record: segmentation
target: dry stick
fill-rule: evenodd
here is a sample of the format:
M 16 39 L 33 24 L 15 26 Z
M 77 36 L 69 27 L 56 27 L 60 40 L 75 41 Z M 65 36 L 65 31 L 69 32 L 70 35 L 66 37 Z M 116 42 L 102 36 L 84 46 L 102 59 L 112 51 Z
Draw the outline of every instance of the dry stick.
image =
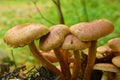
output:
M 69 68 L 69 66 L 61 54 L 61 53 L 59 48 L 55 48 L 57 49 L 54 49 L 55 54 L 59 61 L 61 66 L 61 71 L 62 69 L 63 74 L 65 77 L 64 76 L 65 80 L 70 80 L 71 76 Z
M 81 1 L 83 5 L 83 9 L 86 19 L 87 23 L 89 20 L 88 15 L 86 7 L 86 3 L 85 0 L 81 0 Z
M 54 25 L 56 24 L 52 22 L 43 16 L 40 10 L 37 5 L 37 3 L 33 1 L 33 3 L 34 5 L 41 17 L 49 23 L 53 25 Z
M 46 67 L 56 73 L 56 74 L 61 76 L 62 80 L 65 80 L 62 73 L 51 63 L 46 59 L 45 59 L 38 49 L 37 48 L 34 42 L 31 42 L 29 45 L 29 47 L 34 56 L 38 59 L 43 66 Z
M 64 19 L 63 14 L 61 9 L 60 0 L 55 0 L 57 1 L 53 0 L 52 0 L 55 4 L 57 7 L 58 14 L 59 18 L 61 24 L 64 24 Z
M 75 65 L 73 73 L 71 80 L 77 80 L 79 72 L 80 72 L 81 66 L 81 58 L 79 52 L 79 50 L 75 50 L 74 52 L 75 62 L 74 60 Z
M 91 41 L 91 47 L 89 48 L 89 52 L 88 57 L 87 64 L 84 75 L 83 80 L 90 80 L 91 75 L 93 68 L 96 58 L 96 50 L 97 44 L 97 40 L 93 41 Z

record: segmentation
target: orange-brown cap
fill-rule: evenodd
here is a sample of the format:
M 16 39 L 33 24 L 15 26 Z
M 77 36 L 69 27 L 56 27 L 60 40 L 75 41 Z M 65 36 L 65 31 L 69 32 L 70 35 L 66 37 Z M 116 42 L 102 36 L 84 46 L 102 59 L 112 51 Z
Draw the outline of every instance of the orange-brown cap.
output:
M 120 68 L 120 55 L 118 56 L 117 56 L 112 59 L 112 63 L 116 66 Z
M 36 24 L 30 23 L 32 24 L 19 25 L 14 27 L 7 31 L 4 37 L 4 41 L 9 45 L 15 47 L 20 47 L 30 43 L 31 42 L 36 39 L 38 39 L 42 36 L 47 34 L 48 32 L 49 34 L 49 29 L 43 25 L 41 24 Z
M 112 54 L 113 50 L 108 46 L 101 46 L 97 48 L 97 52 L 96 56 L 98 59 L 103 58 L 111 54 Z
M 70 29 L 71 33 L 75 35 L 77 37 L 82 41 L 89 41 L 96 40 L 101 37 L 105 36 L 112 32 L 114 28 L 114 26 L 110 21 L 103 19 L 99 19 L 101 20 L 98 20 L 90 22 L 85 22 L 76 24 L 70 27 Z
M 99 63 L 95 64 L 93 69 L 96 70 L 106 71 L 111 72 L 119 72 L 120 70 L 120 69 L 113 65 L 114 64 L 108 63 Z
M 108 41 L 108 46 L 115 51 L 120 52 L 120 38 L 115 38 Z
M 101 46 L 96 48 L 98 49 L 95 51 L 97 51 L 96 56 L 97 59 L 101 59 L 106 58 L 106 57 L 111 55 L 113 52 L 114 51 L 110 48 L 108 47 L 110 46 Z M 85 52 L 83 53 L 87 55 L 88 55 L 88 51 L 90 50 L 86 49 L 81 51 Z
M 55 55 L 56 54 L 52 51 L 48 52 L 40 51 L 43 56 L 52 63 L 58 62 L 59 61 Z
M 49 51 L 53 49 L 57 48 L 61 45 L 64 40 L 65 36 L 69 33 L 69 29 L 66 25 L 60 24 L 59 25 L 55 25 L 50 28 L 50 34 L 47 35 L 40 38 L 40 49 L 44 51 Z
M 91 43 L 89 42 L 85 42 L 81 41 L 75 36 L 71 34 L 70 34 L 66 36 L 64 41 L 62 45 L 62 48 L 65 50 L 82 50 L 90 47 Z

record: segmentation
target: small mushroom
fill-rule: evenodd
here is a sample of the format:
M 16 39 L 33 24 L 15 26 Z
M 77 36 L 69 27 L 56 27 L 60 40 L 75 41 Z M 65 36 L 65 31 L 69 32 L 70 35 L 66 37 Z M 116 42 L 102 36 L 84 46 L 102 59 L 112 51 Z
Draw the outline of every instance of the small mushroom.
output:
M 50 33 L 48 35 L 44 36 L 40 39 L 40 49 L 44 51 L 49 51 L 53 49 L 55 53 L 55 54 L 59 61 L 61 66 L 61 69 L 64 75 L 65 80 L 69 80 L 71 77 L 71 76 L 68 63 L 66 61 L 63 57 L 61 53 L 62 49 L 61 51 L 60 47 L 64 40 L 64 37 L 69 33 L 69 29 L 66 25 L 60 24 L 56 25 L 55 25 L 50 28 Z
M 82 64 L 79 52 L 79 50 L 82 50 L 87 48 L 90 47 L 90 42 L 84 42 L 80 41 L 77 37 L 71 34 L 68 34 L 65 38 L 65 39 L 61 47 L 63 48 L 61 49 L 68 50 L 73 50 L 74 52 L 74 65 L 75 65 L 73 74 L 71 80 L 76 80 L 80 71 L 81 67 L 81 62 Z
M 114 53 L 117 55 L 115 56 L 120 55 L 120 38 L 115 38 L 108 41 L 108 46 L 117 53 Z
M 101 80 L 111 80 L 111 79 L 109 79 L 109 77 L 108 77 L 108 73 L 116 73 L 120 71 L 120 69 L 115 66 L 112 64 L 111 63 L 97 63 L 97 64 L 95 64 L 93 68 L 94 70 L 100 70 L 103 71 L 103 76 L 102 76 Z M 113 79 L 112 80 L 113 80 Z
M 99 19 L 101 20 L 97 20 L 92 22 L 85 22 L 76 24 L 70 27 L 70 29 L 71 33 L 75 35 L 76 37 L 82 41 L 91 41 L 91 48 L 90 46 L 89 51 L 87 65 L 84 75 L 84 79 L 82 80 L 89 80 L 90 78 L 94 63 L 95 63 L 96 55 L 97 40 L 101 37 L 105 36 L 112 32 L 114 28 L 113 24 L 109 21 L 104 19 Z
M 109 47 L 107 46 L 101 46 L 97 48 L 97 52 L 96 56 L 98 59 L 103 58 L 109 55 L 112 55 L 110 54 L 114 51 Z
M 112 59 L 112 63 L 119 68 L 120 68 L 120 55 L 116 56 L 113 58 Z M 115 80 L 120 80 L 120 70 L 117 74 L 116 72 L 116 75 Z
M 97 46 L 96 52 L 97 50 L 96 55 L 96 59 L 99 60 L 105 60 L 105 61 L 109 59 L 109 60 L 114 57 L 114 53 L 113 55 L 114 51 L 108 46 L 99 46 L 98 48 Z M 88 55 L 88 49 L 84 49 L 86 50 L 82 50 L 84 54 Z
M 56 58 L 54 51 L 53 50 L 48 52 L 40 51 L 40 52 L 44 57 L 52 63 L 60 62 L 59 61 L 57 57 Z M 65 53 L 68 55 L 68 60 L 71 61 L 72 59 L 71 60 L 71 55 L 69 53 Z M 66 58 L 66 54 L 65 56 L 64 52 L 60 53 L 62 54 L 63 58 Z
M 111 60 L 114 56 L 114 51 L 110 48 L 107 46 L 101 46 L 97 47 L 97 48 L 96 52 L 97 50 L 96 55 L 96 59 L 95 63 L 106 63 L 107 61 L 107 63 L 111 62 Z M 86 50 L 82 50 L 85 55 L 88 55 L 88 49 L 84 49 Z
M 27 45 L 28 45 L 31 51 L 35 57 L 39 60 L 42 65 L 48 68 L 53 71 L 57 74 L 62 76 L 61 72 L 52 64 L 51 65 L 50 61 L 46 60 L 39 51 L 36 46 L 34 42 L 34 40 L 39 39 L 40 37 L 49 33 L 49 29 L 44 26 L 45 25 L 40 24 L 36 24 L 30 23 L 32 24 L 28 24 L 16 26 L 7 31 L 4 37 L 4 39 L 5 43 L 6 43 L 11 46 L 16 47 L 21 47 Z
M 119 56 L 115 56 L 112 60 L 112 63 L 116 66 L 120 68 L 120 54 Z
M 112 60 L 112 63 L 119 68 L 120 68 L 120 55 L 117 55 L 119 56 L 115 56 Z M 115 80 L 120 80 L 120 70 L 117 74 L 116 72 Z
M 97 48 L 96 59 L 97 57 L 96 62 L 97 63 L 103 62 L 101 63 L 109 62 L 107 63 L 111 62 L 111 60 L 114 56 L 114 51 L 108 46 L 100 46 Z
M 52 51 L 48 52 L 40 51 L 40 52 L 46 59 L 52 63 L 58 62 L 58 61 L 57 57 L 56 57 L 54 52 Z

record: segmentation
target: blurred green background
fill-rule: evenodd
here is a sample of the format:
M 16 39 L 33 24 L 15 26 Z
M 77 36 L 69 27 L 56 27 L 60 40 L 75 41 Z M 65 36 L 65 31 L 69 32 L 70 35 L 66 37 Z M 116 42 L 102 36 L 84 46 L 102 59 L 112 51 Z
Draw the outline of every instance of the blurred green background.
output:
M 32 0 L 0 0 L 0 48 L 7 52 L 10 58 L 12 59 L 11 50 L 13 50 L 14 55 L 17 65 L 24 65 L 22 64 L 32 65 L 34 61 L 37 65 L 37 61 L 33 58 L 31 53 L 27 46 L 20 48 L 15 48 L 15 49 L 5 44 L 3 40 L 4 35 L 8 29 L 9 29 L 17 25 L 28 23 L 40 23 L 45 25 L 49 27 L 54 25 L 44 20 L 40 15 L 32 2 Z M 86 0 L 86 7 L 89 21 L 90 21 L 103 18 L 107 19 L 113 22 L 115 28 L 114 32 L 107 36 L 100 39 L 99 40 L 98 46 L 102 45 L 106 45 L 107 41 L 112 38 L 119 37 L 120 31 L 119 24 L 120 26 L 120 5 L 119 0 Z M 82 1 L 84 0 L 60 0 L 61 2 L 61 6 L 63 13 L 66 25 L 70 26 L 77 23 L 86 21 L 86 16 L 84 12 L 83 2 Z M 51 1 L 53 0 L 37 0 L 37 4 L 39 8 L 39 9 L 45 18 L 46 18 L 55 24 L 58 24 L 59 22 L 59 21 L 55 4 Z

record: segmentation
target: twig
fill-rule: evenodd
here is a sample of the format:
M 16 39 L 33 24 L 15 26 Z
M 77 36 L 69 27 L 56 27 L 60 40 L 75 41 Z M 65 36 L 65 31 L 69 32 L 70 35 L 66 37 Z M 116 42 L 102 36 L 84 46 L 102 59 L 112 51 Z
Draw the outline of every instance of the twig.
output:
M 51 21 L 44 17 L 37 5 L 37 2 L 36 1 L 32 1 L 32 2 L 34 5 L 36 9 L 42 18 L 49 23 L 53 25 L 56 23 L 51 22 Z
M 56 5 L 59 18 L 60 23 L 63 24 L 65 23 L 64 20 L 63 14 L 61 8 L 60 0 L 52 0 L 54 3 Z
M 81 0 L 83 6 L 83 10 L 86 18 L 87 23 L 89 20 L 88 15 L 86 7 L 86 3 L 85 0 Z
M 31 72 L 32 70 L 36 68 L 36 66 L 32 66 L 34 67 L 32 68 L 27 72 L 24 74 L 27 74 Z

